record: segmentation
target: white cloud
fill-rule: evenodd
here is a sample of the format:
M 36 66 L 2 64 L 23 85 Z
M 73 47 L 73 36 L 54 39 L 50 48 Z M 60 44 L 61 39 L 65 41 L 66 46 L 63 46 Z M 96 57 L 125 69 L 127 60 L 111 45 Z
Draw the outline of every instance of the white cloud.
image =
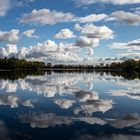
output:
M 116 54 L 121 57 L 135 58 L 133 59 L 138 58 L 140 58 L 140 39 L 136 39 L 138 40 L 134 40 L 127 42 L 117 42 L 119 43 L 115 42 L 110 45 L 109 46 L 110 49 L 114 49 L 123 50 L 125 51 L 120 53 L 121 54 Z
M 91 5 L 92 4 L 98 3 L 102 3 L 111 4 L 109 3 L 117 5 L 131 4 L 139 4 L 140 2 L 139 0 L 78 0 L 75 2 L 77 6 Z
M 114 32 L 112 30 L 105 26 L 96 26 L 92 24 L 87 24 L 82 26 L 81 27 L 78 23 L 74 25 L 74 28 L 78 31 L 80 31 L 81 35 L 76 41 L 74 45 L 75 46 L 79 46 L 81 48 L 87 47 L 89 48 L 88 51 L 86 59 L 85 57 L 84 60 L 86 62 L 93 62 L 93 56 L 94 50 L 92 49 L 99 46 L 99 41 L 103 39 L 107 40 L 109 39 L 113 39 L 114 35 Z
M 95 22 L 97 22 L 105 19 L 109 16 L 105 14 L 90 14 L 90 15 L 83 17 L 76 17 L 73 21 L 81 23 Z
M 92 48 L 99 46 L 99 39 L 97 38 L 94 39 L 86 37 L 87 36 L 80 36 L 77 40 L 75 44 L 73 45 L 78 46 L 82 48 L 85 47 L 94 47 Z
M 75 35 L 74 34 L 71 30 L 67 29 L 63 29 L 58 33 L 54 36 L 54 37 L 58 39 L 62 39 L 75 38 L 77 36 Z
M 13 43 L 18 41 L 19 39 L 19 32 L 21 32 L 17 29 L 13 29 L 10 31 L 0 31 L 0 42 L 8 42 Z
M 59 63 L 66 62 L 74 62 L 78 61 L 79 62 L 81 60 L 76 53 L 69 51 L 69 48 L 62 48 L 61 47 L 61 46 L 65 47 L 62 44 L 59 46 L 60 45 L 55 43 L 55 42 L 48 40 L 48 41 L 43 43 L 43 44 L 41 43 L 35 46 L 31 46 L 29 49 L 28 54 L 26 54 L 26 57 L 29 58 L 39 58 L 44 57 L 45 61 L 50 61 L 54 63 L 59 62 Z M 64 50 L 66 49 L 66 51 Z
M 50 11 L 49 9 L 45 9 L 37 10 L 35 9 L 30 13 L 23 14 L 21 18 L 20 19 L 20 23 L 27 24 L 34 24 L 47 25 L 45 24 L 53 25 L 57 23 L 63 22 L 67 22 L 74 18 L 74 15 L 70 13 L 66 13 L 55 11 L 56 10 Z
M 134 25 L 140 25 L 140 16 L 136 14 L 128 12 L 122 11 L 116 11 L 112 13 L 111 16 L 112 20 L 116 20 L 125 24 Z
M 8 57 L 15 56 L 15 57 L 28 59 L 45 61 L 55 63 L 63 63 L 68 62 L 66 63 L 82 62 L 82 58 L 80 58 L 78 54 L 75 51 L 79 48 L 71 44 L 67 44 L 63 43 L 57 44 L 53 41 L 49 40 L 46 41 L 42 43 L 38 43 L 37 45 L 26 47 L 17 48 L 16 45 L 7 45 L 7 47 L 1 47 L 0 50 L 0 56 L 3 57 Z
M 76 54 L 77 53 L 69 52 L 61 52 L 59 53 L 53 53 L 48 56 L 48 58 L 46 58 L 46 62 L 47 61 L 54 63 L 67 63 L 65 62 L 70 63 L 81 63 L 82 62 L 82 58 L 79 58 L 81 57 Z
M 77 23 L 74 25 L 74 29 L 77 31 L 81 31 L 82 30 L 82 26 L 81 28 L 80 24 Z
M 1 47 L 0 50 L 0 57 L 3 57 L 1 58 L 5 57 L 9 57 L 16 54 L 18 51 L 18 49 L 16 45 L 11 44 L 7 44 L 5 47 Z
M 123 58 L 126 60 L 131 59 L 140 59 L 140 52 L 123 52 L 116 55 Z
M 92 57 L 94 55 L 94 51 L 91 47 L 90 49 L 89 47 L 87 55 Z
M 90 38 L 107 39 L 105 40 L 112 39 L 114 36 L 114 32 L 109 28 L 104 25 L 105 26 L 96 26 L 92 24 L 87 24 L 82 27 L 80 28 L 82 29 L 79 28 L 81 32 L 82 35 L 87 37 Z
M 131 8 L 132 12 L 133 10 L 135 14 L 140 15 L 140 7 L 135 7 L 137 8 Z
M 10 0 L 0 0 L 0 16 L 5 16 L 7 12 L 10 8 Z
M 23 35 L 29 38 L 38 38 L 38 36 L 34 35 L 34 34 L 36 30 L 35 29 L 32 29 L 28 30 L 24 32 L 23 31 Z
M 133 40 L 128 42 L 122 43 L 116 43 L 116 42 L 111 44 L 111 45 L 108 46 L 112 49 L 125 49 L 129 51 L 129 52 L 132 51 L 140 51 L 140 39 L 136 39 L 138 40 Z
M 15 5 L 18 7 L 22 7 L 27 6 L 31 3 L 35 2 L 35 0 L 19 0 L 21 1 L 15 0 L 15 4 L 16 3 Z

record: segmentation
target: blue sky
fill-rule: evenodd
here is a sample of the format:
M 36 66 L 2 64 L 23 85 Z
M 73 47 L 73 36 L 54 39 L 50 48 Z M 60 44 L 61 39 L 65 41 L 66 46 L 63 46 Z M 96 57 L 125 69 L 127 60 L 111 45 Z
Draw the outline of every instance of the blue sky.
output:
M 0 3 L 0 57 L 9 57 L 14 56 L 20 58 L 24 58 L 28 60 L 39 60 L 47 62 L 58 63 L 89 63 L 91 64 L 99 59 L 112 58 L 140 58 L 140 0 L 72 0 L 1 0 Z

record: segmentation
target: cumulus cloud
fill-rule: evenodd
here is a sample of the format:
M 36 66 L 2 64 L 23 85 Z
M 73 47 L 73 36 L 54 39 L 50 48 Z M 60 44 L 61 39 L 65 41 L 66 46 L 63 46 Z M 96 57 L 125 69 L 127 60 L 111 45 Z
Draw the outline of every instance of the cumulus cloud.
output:
M 112 13 L 111 16 L 112 20 L 116 20 L 125 24 L 134 25 L 139 25 L 140 23 L 140 16 L 136 14 L 128 12 L 122 11 L 116 11 Z
M 105 14 L 90 14 L 90 15 L 83 17 L 75 17 L 75 19 L 73 21 L 81 23 L 86 23 L 93 22 L 97 22 L 105 19 L 109 16 Z
M 70 13 L 66 13 L 55 11 L 56 10 L 51 11 L 48 9 L 42 9 L 38 10 L 34 9 L 31 13 L 27 13 L 22 15 L 22 17 L 21 17 L 19 22 L 25 24 L 36 24 L 45 25 L 50 24 L 48 25 L 53 25 L 57 23 L 63 22 L 67 22 L 74 18 L 74 15 Z
M 1 47 L 0 50 L 0 56 L 1 58 L 5 57 L 9 57 L 16 54 L 18 51 L 17 45 L 9 44 L 8 43 L 5 47 Z
M 126 49 L 130 51 L 134 50 L 135 51 L 140 51 L 140 46 L 139 48 L 140 44 L 140 39 L 136 39 L 138 40 L 133 40 L 128 42 L 122 43 L 116 43 L 118 42 L 113 43 L 110 45 L 108 46 L 112 49 Z
M 10 8 L 10 0 L 0 0 L 0 16 L 5 16 L 8 11 Z
M 34 35 L 34 34 L 36 30 L 35 29 L 32 29 L 28 30 L 24 32 L 23 31 L 23 35 L 29 38 L 38 38 L 38 36 Z
M 140 39 L 136 39 L 138 40 L 134 40 L 126 42 L 115 42 L 110 45 L 109 46 L 110 49 L 114 49 L 123 50 L 125 51 L 117 55 L 120 57 L 126 57 L 135 59 L 140 58 Z
M 140 7 L 135 7 L 137 8 L 131 8 L 132 12 L 133 10 L 135 14 L 140 15 Z
M 125 60 L 134 59 L 138 60 L 139 58 L 140 60 L 140 52 L 123 52 L 118 54 L 117 55 L 117 56 Z
M 77 31 L 81 31 L 82 29 L 82 28 L 79 23 L 77 23 L 74 25 L 74 29 Z
M 77 47 L 83 48 L 87 47 L 88 48 L 88 52 L 85 54 L 87 55 L 84 59 L 83 61 L 87 62 L 85 63 L 89 62 L 93 63 L 94 60 L 93 59 L 94 50 L 92 49 L 99 46 L 99 42 L 100 40 L 104 40 L 113 39 L 114 35 L 114 32 L 112 30 L 105 26 L 96 26 L 91 23 L 92 24 L 86 24 L 82 26 L 80 26 L 77 22 L 74 26 L 75 30 L 80 31 L 81 35 L 76 41 L 74 44 L 74 46 L 79 46 Z
M 96 26 L 91 23 L 92 24 L 87 24 L 80 28 L 80 27 L 79 25 L 79 30 L 80 30 L 82 35 L 87 37 L 90 38 L 107 39 L 105 40 L 112 39 L 114 36 L 114 32 L 109 28 L 105 26 Z M 76 26 L 78 27 L 78 23 Z
M 21 32 L 17 29 L 13 29 L 10 31 L 0 31 L 0 42 L 8 42 L 13 43 L 18 41 L 19 39 L 19 32 Z
M 75 44 L 73 45 L 78 46 L 82 48 L 87 47 L 94 47 L 92 48 L 99 46 L 99 39 L 98 38 L 92 39 L 94 38 L 89 38 L 85 36 L 80 36 L 77 40 Z
M 68 62 L 66 63 L 82 62 L 82 60 L 74 51 L 78 49 L 78 47 L 74 46 L 71 44 L 66 44 L 64 43 L 56 44 L 54 41 L 48 40 L 42 43 L 38 43 L 37 45 L 26 47 L 17 48 L 16 45 L 8 45 L 5 47 L 1 47 L 0 50 L 1 50 L 0 55 L 2 57 L 9 57 L 14 56 L 20 58 L 39 60 L 55 63 L 63 63 Z
M 81 56 L 79 56 L 75 53 L 68 51 L 70 52 L 66 52 L 54 53 L 49 54 L 47 58 L 44 60 L 54 63 L 67 63 L 65 62 L 70 63 L 81 63 L 82 62 L 82 58 L 79 57 Z
M 82 6 L 89 5 L 97 3 L 101 3 L 110 4 L 118 5 L 131 4 L 139 4 L 140 2 L 139 0 L 132 0 L 134 1 L 130 0 L 76 0 L 76 2 L 75 2 L 77 6 Z
M 77 36 L 75 35 L 74 34 L 71 30 L 67 29 L 63 29 L 58 33 L 54 36 L 54 37 L 58 39 L 62 39 L 75 38 Z
M 20 0 L 22 1 L 15 0 L 16 5 L 15 3 L 15 5 L 18 7 L 22 7 L 30 5 L 29 4 L 34 2 L 36 0 Z

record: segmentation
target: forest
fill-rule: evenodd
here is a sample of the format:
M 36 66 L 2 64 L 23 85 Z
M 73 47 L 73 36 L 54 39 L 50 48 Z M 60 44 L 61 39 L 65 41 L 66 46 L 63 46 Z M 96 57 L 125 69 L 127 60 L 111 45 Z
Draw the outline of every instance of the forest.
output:
M 55 70 L 53 69 L 60 70 L 86 70 L 92 70 L 90 71 L 97 70 L 109 70 L 126 71 L 134 71 L 139 72 L 140 70 L 140 60 L 129 60 L 119 63 L 111 63 L 110 65 L 108 64 L 104 65 L 102 62 L 100 65 L 93 66 L 95 65 L 86 65 L 64 64 L 57 64 L 53 65 L 50 63 L 45 64 L 45 62 L 33 61 L 28 61 L 24 59 L 20 59 L 12 57 L 13 58 L 0 58 L 0 69 L 3 70 L 30 70 L 34 71 L 39 70 Z
M 6 58 L 0 58 L 0 69 L 7 70 L 44 70 L 45 64 L 44 62 L 32 61 L 27 61 L 24 59 L 20 59 L 12 57 L 13 58 L 8 58 L 4 57 Z
M 140 71 L 140 60 L 127 60 L 127 61 L 116 63 L 115 62 L 110 64 L 111 65 L 107 64 L 105 66 L 102 62 L 101 64 L 95 66 L 93 65 L 66 65 L 62 64 L 52 65 L 50 63 L 45 66 L 45 68 L 56 69 L 68 69 L 73 70 L 71 69 L 80 70 L 117 70 L 121 71 L 119 70 L 128 71 Z

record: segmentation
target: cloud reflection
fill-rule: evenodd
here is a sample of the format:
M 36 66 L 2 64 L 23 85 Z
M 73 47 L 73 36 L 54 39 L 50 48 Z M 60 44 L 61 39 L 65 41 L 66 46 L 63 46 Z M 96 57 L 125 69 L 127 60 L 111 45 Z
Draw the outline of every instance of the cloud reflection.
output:
M 11 140 L 8 135 L 8 130 L 3 121 L 0 121 L 0 140 Z
M 100 136 L 94 135 L 85 134 L 81 134 L 81 135 L 76 136 L 73 138 L 71 139 L 74 140 L 139 140 L 140 138 L 140 136 L 134 135 L 132 135 L 128 134 L 130 135 L 120 134 L 105 135 Z
M 0 95 L 0 105 L 5 106 L 10 106 L 12 108 L 16 108 L 20 106 L 18 105 L 24 105 L 22 106 L 33 108 L 34 107 L 33 102 L 35 102 L 35 100 L 29 100 L 31 99 L 26 100 L 22 100 L 22 99 L 15 95 Z
M 60 99 L 55 99 L 54 102 L 56 104 L 61 108 L 63 109 L 67 109 L 71 107 L 73 104 L 74 103 L 76 102 L 72 100 Z

